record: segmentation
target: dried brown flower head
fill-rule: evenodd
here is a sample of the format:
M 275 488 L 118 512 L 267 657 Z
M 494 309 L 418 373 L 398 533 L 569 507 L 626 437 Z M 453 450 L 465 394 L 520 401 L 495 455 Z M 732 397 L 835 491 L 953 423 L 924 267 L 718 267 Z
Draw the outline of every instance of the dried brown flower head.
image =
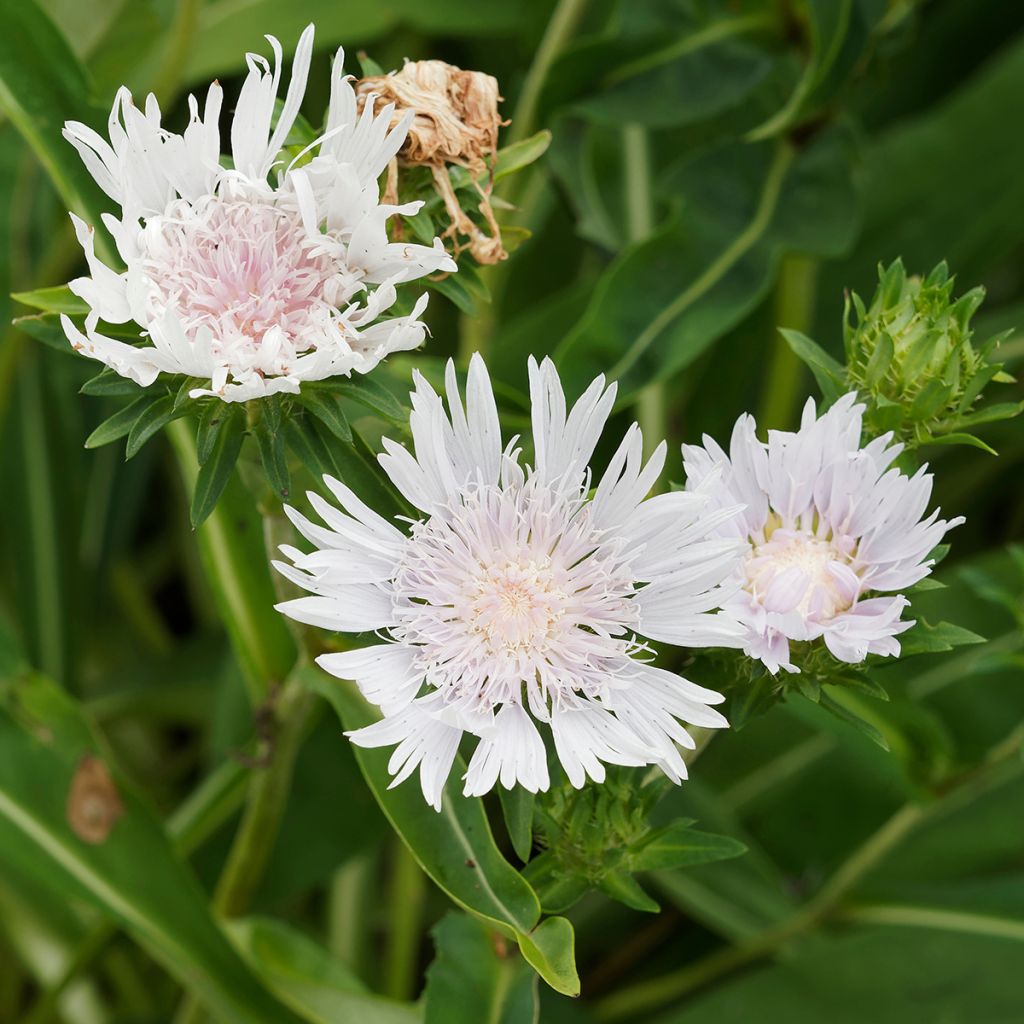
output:
M 446 235 L 468 237 L 466 244 L 456 244 L 456 252 L 467 248 L 480 264 L 494 263 L 506 257 L 490 202 L 490 181 L 483 185 L 477 180 L 492 170 L 501 120 L 497 110 L 500 98 L 496 79 L 481 72 L 467 71 L 438 60 L 407 62 L 399 72 L 366 78 L 357 83 L 356 89 L 361 105 L 372 93 L 385 103 L 395 103 L 394 124 L 409 110 L 416 112 L 406 140 L 398 154 L 401 164 L 429 166 L 452 222 Z M 483 232 L 462 210 L 446 169 L 451 164 L 465 167 L 472 175 L 480 195 L 479 207 L 491 234 Z M 397 192 L 397 166 L 389 171 L 388 192 Z

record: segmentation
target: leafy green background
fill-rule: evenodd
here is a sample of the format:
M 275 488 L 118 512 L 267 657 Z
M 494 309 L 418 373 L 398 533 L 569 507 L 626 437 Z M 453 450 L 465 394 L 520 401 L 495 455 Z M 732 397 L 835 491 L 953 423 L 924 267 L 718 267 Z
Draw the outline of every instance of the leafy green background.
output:
M 856 696 L 856 709 L 886 738 L 890 752 L 813 704 L 795 698 L 708 746 L 688 782 L 656 810 L 666 824 L 685 816 L 747 845 L 744 857 L 643 873 L 663 911 L 652 916 L 595 893 L 543 924 L 536 894 L 517 869 L 530 835 L 507 836 L 497 801 L 464 801 L 452 785 L 442 819 L 422 807 L 411 785 L 385 795 L 378 751 L 355 754 L 338 733 L 366 713 L 352 694 L 310 677 L 293 727 L 275 738 L 296 755 L 292 775 L 266 770 L 266 686 L 287 676 L 295 650 L 271 603 L 258 517 L 237 477 L 199 532 L 190 530 L 189 434 L 173 425 L 127 462 L 117 444 L 86 451 L 85 438 L 119 406 L 116 396 L 78 394 L 96 366 L 29 337 L 28 326 L 3 328 L 0 358 L 0 1020 L 100 1024 L 199 1020 L 388 1024 L 392 1022 L 857 1021 L 1011 1022 L 1019 1019 L 1024 932 L 1024 763 L 1019 755 L 1024 686 L 1022 432 L 1013 420 L 985 432 L 999 459 L 968 449 L 929 449 L 942 508 L 968 517 L 938 575 L 948 588 L 914 595 L 915 615 L 975 630 L 986 643 L 912 658 L 877 672 L 893 700 Z M 1017 124 L 1024 87 L 1024 13 L 1001 0 L 655 0 L 280 2 L 268 0 L 0 0 L 0 323 L 30 312 L 7 295 L 65 281 L 79 266 L 67 206 L 95 219 L 104 202 L 59 132 L 68 117 L 102 126 L 116 86 L 157 91 L 177 128 L 185 117 L 184 91 L 216 77 L 237 95 L 243 53 L 273 31 L 290 47 L 307 21 L 318 23 L 317 54 L 305 111 L 315 121 L 326 102 L 328 55 L 339 43 L 388 67 L 432 56 L 497 75 L 511 120 L 503 145 L 550 128 L 553 142 L 542 161 L 498 183 L 508 238 L 521 242 L 508 261 L 432 298 L 430 344 L 375 374 L 403 405 L 412 364 L 433 375 L 447 356 L 486 350 L 510 428 L 524 425 L 525 355 L 555 355 L 570 391 L 609 371 L 622 385 L 610 440 L 634 418 L 675 445 L 705 432 L 722 439 L 744 409 L 774 428 L 792 425 L 813 383 L 775 328 L 799 330 L 839 357 L 844 287 L 870 293 L 877 263 L 900 256 L 917 273 L 946 258 L 961 285 L 989 288 L 976 328 L 983 337 L 1024 320 L 1024 135 Z M 244 891 L 244 914 L 217 890 L 252 786 L 272 787 L 284 820 Z M 66 796 L 86 753 L 109 764 L 122 812 L 106 842 L 87 844 L 68 827 Z M 355 401 L 344 409 L 372 446 L 386 425 Z M 1001 352 L 1011 372 L 1024 364 L 1024 341 L 1011 338 Z M 239 571 L 234 603 L 208 576 Z M 376 486 L 354 455 L 345 467 L 358 488 Z M 997 400 L 1022 398 L 1013 384 Z

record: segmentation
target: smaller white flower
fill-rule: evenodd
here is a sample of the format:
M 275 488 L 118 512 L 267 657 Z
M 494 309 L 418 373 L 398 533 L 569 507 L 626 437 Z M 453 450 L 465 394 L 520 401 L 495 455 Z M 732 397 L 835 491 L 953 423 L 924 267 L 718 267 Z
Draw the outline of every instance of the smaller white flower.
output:
M 495 400 L 483 360 L 472 358 L 464 407 L 451 363 L 446 373 L 447 413 L 439 395 L 417 374 L 411 419 L 414 452 L 386 439 L 380 465 L 421 516 L 406 533 L 373 512 L 339 481 L 324 478 L 344 511 L 309 493 L 324 527 L 287 508 L 291 521 L 316 550 L 281 549 L 293 564 L 274 563 L 285 576 L 314 595 L 283 603 L 278 609 L 298 621 L 343 632 L 381 631 L 382 643 L 317 659 L 326 672 L 357 682 L 364 696 L 383 711 L 382 721 L 351 734 L 352 742 L 369 747 L 396 745 L 389 767 L 396 785 L 418 768 L 424 796 L 439 810 L 443 788 L 464 733 L 478 738 L 465 777 L 465 794 L 482 795 L 498 784 L 536 791 L 549 788 L 547 753 L 538 724 L 548 726 L 556 753 L 572 785 L 605 780 L 605 764 L 657 765 L 676 782 L 687 775 L 677 744 L 695 746 L 682 722 L 713 728 L 728 724 L 712 706 L 724 697 L 650 663 L 653 654 L 640 636 L 692 647 L 738 644 L 740 632 L 733 621 L 715 611 L 729 594 L 721 585 L 733 572 L 741 545 L 709 536 L 738 509 L 710 509 L 711 495 L 702 491 L 646 496 L 665 462 L 664 442 L 645 466 L 637 425 L 630 428 L 592 495 L 589 463 L 613 404 L 616 389 L 598 378 L 570 410 L 552 362 L 530 363 L 534 462 L 523 467 L 516 437 L 503 447 Z
M 806 403 L 798 432 L 769 431 L 767 445 L 757 438 L 754 418 L 745 414 L 735 424 L 728 456 L 710 437 L 704 436 L 704 446 L 682 446 L 688 489 L 711 493 L 719 506 L 745 505 L 745 513 L 718 526 L 718 535 L 743 539 L 747 554 L 735 577 L 739 588 L 724 608 L 745 627 L 744 651 L 772 671 L 800 671 L 791 661 L 790 643 L 821 639 L 840 662 L 859 663 L 870 654 L 894 656 L 900 653 L 899 635 L 915 623 L 900 617 L 910 602 L 901 592 L 929 575 L 933 563 L 926 558 L 949 530 L 965 520 L 940 520 L 938 509 L 923 519 L 931 495 L 932 478 L 924 466 L 910 478 L 890 465 L 902 450 L 889 433 L 860 447 L 863 409 L 852 392 L 841 398 L 818 419 L 813 399 Z
M 343 52 L 339 50 L 333 63 L 330 104 L 324 134 L 297 159 L 282 167 L 279 155 L 300 110 L 312 55 L 313 26 L 299 40 L 289 86 L 276 124 L 272 119 L 280 84 L 282 50 L 277 40 L 268 36 L 275 55 L 274 68 L 261 56 L 248 54 L 249 71 L 235 107 L 230 131 L 231 167 L 222 166 L 219 121 L 223 99 L 220 84 L 210 85 L 202 115 L 195 97 L 189 97 L 190 123 L 180 136 L 162 127 L 160 109 L 152 94 L 140 111 L 125 87 L 118 92 L 108 123 L 109 142 L 83 123 L 68 122 L 64 132 L 101 188 L 122 208 L 120 217 L 103 217 L 127 270 L 117 273 L 96 257 L 94 228 L 71 216 L 90 271 L 69 285 L 90 307 L 83 332 L 66 316 L 61 320 L 72 346 L 146 387 L 162 372 L 209 379 L 211 385 L 190 392 L 235 401 L 300 390 L 300 382 L 371 371 L 386 354 L 419 346 L 426 330 L 419 318 L 427 302 L 424 294 L 409 314 L 387 321 L 379 317 L 397 301 L 396 285 L 456 266 L 436 238 L 433 247 L 388 241 L 385 223 L 394 214 L 414 214 L 422 204 L 380 205 L 377 178 L 405 140 L 412 112 L 392 128 L 393 104 L 376 113 L 371 96 L 358 116 L 353 88 L 342 70 Z M 133 322 L 150 343 L 134 346 L 100 331 L 100 321 L 115 325 Z

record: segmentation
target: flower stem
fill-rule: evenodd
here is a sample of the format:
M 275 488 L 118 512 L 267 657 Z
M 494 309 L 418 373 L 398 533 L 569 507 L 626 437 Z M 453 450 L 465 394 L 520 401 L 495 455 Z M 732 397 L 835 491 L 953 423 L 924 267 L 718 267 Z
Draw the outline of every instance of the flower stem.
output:
M 180 86 L 185 65 L 198 25 L 202 4 L 201 0 L 178 0 L 162 58 L 151 85 L 151 90 L 162 104 L 166 104 L 173 100 Z
M 414 995 L 422 914 L 426 891 L 426 877 L 416 860 L 401 841 L 396 840 L 388 893 L 389 913 L 389 940 L 384 966 L 382 991 L 395 999 L 405 1001 L 412 999 Z
M 790 348 L 784 337 L 776 329 L 760 410 L 760 419 L 763 426 L 773 429 L 788 429 L 794 420 L 805 375 L 803 365 Z M 782 260 L 776 294 L 776 327 L 806 332 L 810 328 L 814 313 L 818 267 L 818 262 L 803 255 L 792 254 Z

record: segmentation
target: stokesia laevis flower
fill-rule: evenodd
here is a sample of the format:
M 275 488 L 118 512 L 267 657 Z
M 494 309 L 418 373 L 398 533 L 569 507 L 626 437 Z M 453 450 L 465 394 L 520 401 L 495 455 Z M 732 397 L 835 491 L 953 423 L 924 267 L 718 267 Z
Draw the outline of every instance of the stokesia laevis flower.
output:
M 367 508 L 343 483 L 325 478 L 344 512 L 312 493 L 308 496 L 326 529 L 289 508 L 291 522 L 317 549 L 308 554 L 287 546 L 281 548 L 293 564 L 274 563 L 286 577 L 315 595 L 280 604 L 282 612 L 303 623 L 348 632 L 379 630 L 384 643 L 320 657 L 319 664 L 336 677 L 352 680 L 383 713 L 382 721 L 350 734 L 355 743 L 369 747 L 397 745 L 389 766 L 397 785 L 419 767 L 423 794 L 436 809 L 464 732 L 479 738 L 465 774 L 465 794 L 480 795 L 496 786 L 547 790 L 550 777 L 538 722 L 549 726 L 555 750 L 573 786 L 605 779 L 604 763 L 659 766 L 676 782 L 687 775 L 677 744 L 695 745 L 680 721 L 713 728 L 728 724 L 711 706 L 724 698 L 653 664 L 645 638 L 694 647 L 738 643 L 736 623 L 715 612 L 726 595 L 720 583 L 732 574 L 740 545 L 708 536 L 737 509 L 709 510 L 710 496 L 702 491 L 647 496 L 665 461 L 665 445 L 644 465 L 640 430 L 633 424 L 592 495 L 589 462 L 614 401 L 615 389 L 598 377 L 569 412 L 554 364 L 530 362 L 534 465 L 523 466 L 515 438 L 503 449 L 493 393 L 483 360 L 475 355 L 470 366 L 464 408 L 451 362 L 446 373 L 447 407 L 421 376 L 416 376 L 411 425 L 415 454 L 387 439 L 379 461 L 398 489 L 423 514 L 406 533 Z
M 823 639 L 832 655 L 844 663 L 860 663 L 870 654 L 897 656 L 901 648 L 896 636 L 915 624 L 900 617 L 910 602 L 901 592 L 929 574 L 933 563 L 927 557 L 948 531 L 965 520 L 940 520 L 938 509 L 922 519 L 931 497 L 932 478 L 924 466 L 910 478 L 891 465 L 904 446 L 892 443 L 891 432 L 860 446 L 864 408 L 850 392 L 819 418 L 813 400 L 808 400 L 797 432 L 769 431 L 767 445 L 757 439 L 754 417 L 742 415 L 734 427 L 728 456 L 711 438 L 704 437 L 704 446 L 683 446 L 688 489 L 709 494 L 720 508 L 742 503 L 746 511 L 716 527 L 720 537 L 738 537 L 746 543 L 746 557 L 736 574 L 740 587 L 724 608 L 746 627 L 744 651 L 771 670 L 800 671 L 791 661 L 790 643 Z
M 72 216 L 91 274 L 71 282 L 71 289 L 91 306 L 84 333 L 66 316 L 61 319 L 72 346 L 146 387 L 162 372 L 208 379 L 211 386 L 191 391 L 193 397 L 211 394 L 232 402 L 283 392 L 296 393 L 302 381 L 369 371 L 389 352 L 417 347 L 424 337 L 422 296 L 408 315 L 383 321 L 378 318 L 396 302 L 396 285 L 439 270 L 457 269 L 438 239 L 433 247 L 389 242 L 384 225 L 393 214 L 414 214 L 422 204 L 380 205 L 377 179 L 405 139 L 412 114 L 392 126 L 393 105 L 375 113 L 372 98 L 357 116 L 354 90 L 342 72 L 343 51 L 333 61 L 330 103 L 324 133 L 300 155 L 310 160 L 285 164 L 280 154 L 303 100 L 313 43 L 313 25 L 299 40 L 288 89 L 275 124 L 273 117 L 281 76 L 281 46 L 271 36 L 275 67 L 258 55 L 248 54 L 248 72 L 236 105 L 230 131 L 231 167 L 221 166 L 221 86 L 210 86 L 201 116 L 196 98 L 189 96 L 190 122 L 181 136 L 160 127 L 161 112 L 152 94 L 140 111 L 125 87 L 118 92 L 109 121 L 109 142 L 84 124 L 69 121 L 64 132 L 100 186 L 121 208 L 121 217 L 103 216 L 127 270 L 116 272 L 96 258 L 93 228 Z M 106 335 L 100 321 L 114 325 L 135 322 L 151 343 L 136 346 Z

